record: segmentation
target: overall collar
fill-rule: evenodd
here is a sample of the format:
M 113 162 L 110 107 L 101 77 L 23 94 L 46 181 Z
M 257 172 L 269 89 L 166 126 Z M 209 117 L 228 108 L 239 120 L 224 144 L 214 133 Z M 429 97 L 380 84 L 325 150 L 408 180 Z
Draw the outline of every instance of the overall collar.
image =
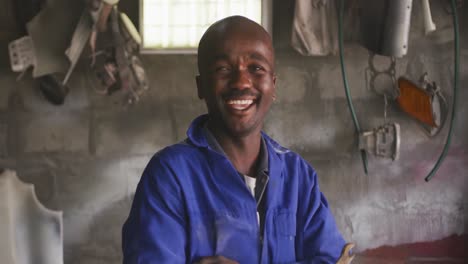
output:
M 282 163 L 279 156 L 290 151 L 283 147 L 273 140 L 267 134 L 262 131 L 261 133 L 262 137 L 262 143 L 261 145 L 264 156 L 261 161 L 259 168 L 260 168 L 269 174 L 272 172 L 280 172 L 282 169 Z M 191 124 L 187 132 L 188 141 L 195 146 L 200 147 L 209 148 L 214 150 L 225 156 L 224 152 L 211 134 L 211 136 L 216 144 L 210 143 L 211 140 L 207 134 L 204 127 L 209 118 L 208 114 L 204 114 L 194 119 Z
M 260 158 L 257 171 L 257 177 L 263 173 L 268 174 L 268 150 L 264 139 L 262 136 L 261 140 L 260 149 L 261 147 L 260 154 Z M 208 128 L 206 123 L 205 121 L 202 128 L 206 138 L 206 140 L 210 148 L 226 157 L 227 158 L 226 154 L 214 136 Z

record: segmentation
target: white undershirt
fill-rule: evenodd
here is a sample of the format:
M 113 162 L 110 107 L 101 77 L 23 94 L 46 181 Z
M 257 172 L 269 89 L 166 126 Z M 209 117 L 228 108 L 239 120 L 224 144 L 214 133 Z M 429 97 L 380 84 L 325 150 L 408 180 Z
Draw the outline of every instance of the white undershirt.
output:
M 255 197 L 255 192 L 256 178 L 251 177 L 247 175 L 243 175 L 244 177 L 245 182 L 252 195 Z
M 245 175 L 243 175 L 244 177 L 245 182 L 249 190 L 255 199 L 255 192 L 256 178 Z M 257 210 L 257 220 L 259 224 L 259 214 Z

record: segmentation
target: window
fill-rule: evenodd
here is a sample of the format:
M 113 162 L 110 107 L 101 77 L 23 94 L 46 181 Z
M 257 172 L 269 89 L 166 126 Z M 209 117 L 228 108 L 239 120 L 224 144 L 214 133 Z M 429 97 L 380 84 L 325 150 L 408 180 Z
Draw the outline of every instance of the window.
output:
M 225 17 L 233 15 L 241 15 L 249 18 L 261 24 L 271 33 L 271 0 L 140 0 L 140 29 L 143 41 L 142 48 L 142 53 L 195 53 L 199 40 L 208 27 L 214 22 Z

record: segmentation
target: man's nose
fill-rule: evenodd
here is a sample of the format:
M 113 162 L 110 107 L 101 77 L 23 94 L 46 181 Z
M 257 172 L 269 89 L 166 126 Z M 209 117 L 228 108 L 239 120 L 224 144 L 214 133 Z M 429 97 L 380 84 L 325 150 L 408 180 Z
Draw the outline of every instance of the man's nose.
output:
M 251 88 L 252 83 L 251 80 L 249 72 L 245 69 L 239 69 L 235 71 L 234 71 L 232 76 L 231 83 L 231 88 L 240 89 L 244 89 Z

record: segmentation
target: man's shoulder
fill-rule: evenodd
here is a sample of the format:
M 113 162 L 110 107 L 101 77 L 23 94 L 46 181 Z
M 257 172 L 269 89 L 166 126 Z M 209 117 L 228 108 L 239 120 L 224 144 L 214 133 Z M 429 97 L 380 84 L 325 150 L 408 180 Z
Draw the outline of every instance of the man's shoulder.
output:
M 289 161 L 295 160 L 299 162 L 305 162 L 307 163 L 301 155 L 294 151 L 288 148 L 283 146 L 279 143 L 264 133 L 263 136 L 267 144 L 271 149 L 274 153 L 280 156 Z
M 303 172 L 307 171 L 315 178 L 315 169 L 311 166 L 309 162 L 303 158 L 300 154 L 288 148 L 281 145 L 276 141 L 264 133 L 263 136 L 272 153 L 280 158 L 284 167 L 286 168 L 286 171 L 300 173 L 302 176 Z
M 163 162 L 171 162 L 175 160 L 185 159 L 189 157 L 193 157 L 200 153 L 200 149 L 192 144 L 186 139 L 179 142 L 165 147 L 154 154 L 153 159 L 159 160 Z
M 203 164 L 202 159 L 204 159 L 204 156 L 200 148 L 197 147 L 184 140 L 178 143 L 171 145 L 165 147 L 154 154 L 147 165 L 145 170 L 151 175 L 156 176 L 162 173 L 169 172 L 169 174 L 177 175 L 177 177 L 181 177 L 186 174 L 180 172 L 185 170 L 187 168 L 198 168 Z

